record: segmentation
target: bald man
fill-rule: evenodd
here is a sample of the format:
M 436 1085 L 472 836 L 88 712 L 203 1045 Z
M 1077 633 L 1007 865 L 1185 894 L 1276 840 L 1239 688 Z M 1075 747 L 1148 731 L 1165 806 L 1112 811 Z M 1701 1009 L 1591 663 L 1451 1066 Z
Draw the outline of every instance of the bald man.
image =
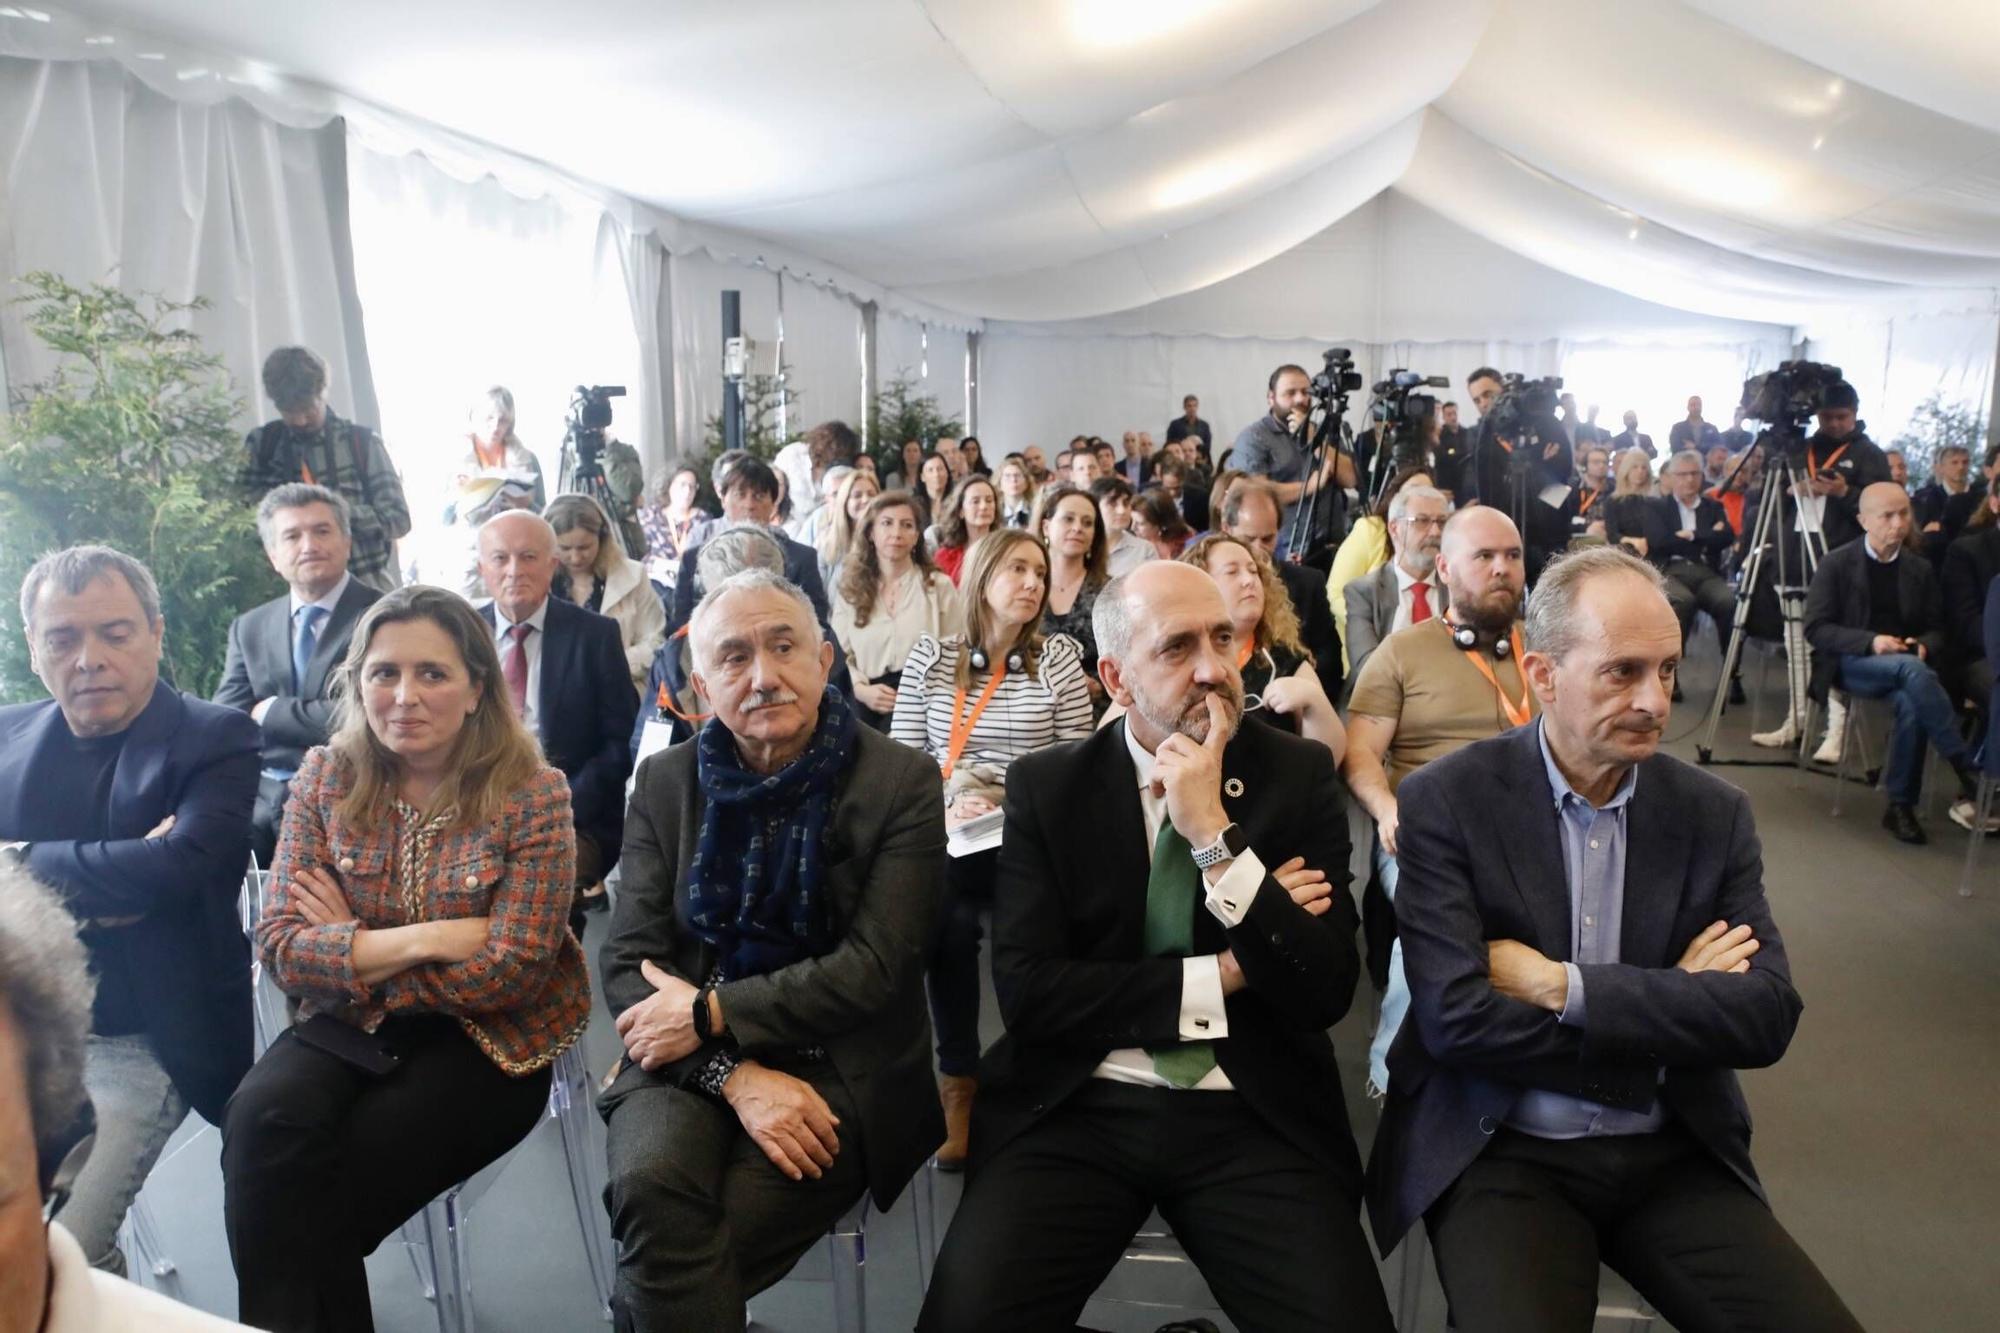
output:
M 506 688 L 518 714 L 540 740 L 546 759 L 568 776 L 576 834 L 578 887 L 597 884 L 616 862 L 622 842 L 625 780 L 630 766 L 630 740 L 639 703 L 626 666 L 617 622 L 549 595 L 556 566 L 555 535 L 545 519 L 525 511 L 509 511 L 489 519 L 479 530 L 479 573 L 491 599 L 481 610 L 494 631 Z
M 1858 513 L 1864 535 L 1830 552 L 1820 564 L 1809 589 L 1804 630 L 1813 650 L 1812 698 L 1823 701 L 1832 687 L 1859 698 L 1893 698 L 1896 716 L 1887 758 L 1885 827 L 1900 841 L 1921 845 L 1928 839 L 1915 811 L 1921 783 L 1926 739 L 1952 765 L 1961 787 L 1960 799 L 1949 808 L 1950 818 L 1963 827 L 1972 828 L 1977 777 L 1970 765 L 1970 751 L 1956 728 L 1953 706 L 1937 675 L 1937 663 L 1946 643 L 1941 588 L 1929 562 L 1907 548 L 1913 525 L 1910 499 L 1903 486 L 1880 480 L 1862 490 Z
M 1519 530 L 1502 510 L 1484 505 L 1458 511 L 1446 524 L 1436 558 L 1435 571 L 1447 594 L 1437 615 L 1390 634 L 1365 660 L 1356 680 L 1350 706 L 1350 740 L 1343 767 L 1350 791 L 1376 822 L 1375 858 L 1378 885 L 1393 904 L 1398 884 L 1397 838 L 1399 784 L 1427 763 L 1524 723 L 1538 707 L 1520 672 L 1518 622 L 1525 590 L 1525 549 Z M 1399 944 L 1391 948 L 1388 982 L 1370 1053 L 1370 1086 L 1377 1094 L 1388 1087 L 1387 1055 L 1409 1005 Z

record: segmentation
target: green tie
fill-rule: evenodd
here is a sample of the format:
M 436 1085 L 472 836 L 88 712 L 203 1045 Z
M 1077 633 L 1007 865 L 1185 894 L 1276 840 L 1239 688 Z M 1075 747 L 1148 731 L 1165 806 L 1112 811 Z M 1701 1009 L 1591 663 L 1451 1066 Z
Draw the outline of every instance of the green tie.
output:
M 1201 875 L 1193 860 L 1190 845 L 1168 820 L 1163 820 L 1155 843 L 1148 885 L 1143 943 L 1148 956 L 1187 957 L 1193 948 L 1193 916 Z M 1193 1041 L 1147 1048 L 1157 1072 L 1177 1088 L 1193 1088 L 1216 1064 L 1211 1041 Z

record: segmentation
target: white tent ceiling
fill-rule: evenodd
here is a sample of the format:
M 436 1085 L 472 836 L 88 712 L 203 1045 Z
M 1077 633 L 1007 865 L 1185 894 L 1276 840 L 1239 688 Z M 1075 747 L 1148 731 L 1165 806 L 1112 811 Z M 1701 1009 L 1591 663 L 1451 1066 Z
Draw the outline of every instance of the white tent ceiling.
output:
M 831 263 L 902 295 L 972 317 L 1041 322 L 1111 315 L 1212 286 L 1309 242 L 1391 186 L 1459 227 L 1545 266 L 1632 296 L 1709 316 L 1795 325 L 1862 306 L 1937 306 L 2000 287 L 2000 5 L 1990 0 L 1924 0 L 1835 6 L 1786 0 L 756 0 L 663 4 L 641 0 L 425 0 L 84 0 L 68 7 L 107 53 L 178 96 L 246 94 L 261 105 L 311 103 L 318 85 L 515 152 L 694 222 L 760 237 Z M 34 54 L 38 26 L 56 43 L 67 20 L 37 25 L 0 7 L 0 48 Z M 218 60 L 144 49 L 151 33 Z

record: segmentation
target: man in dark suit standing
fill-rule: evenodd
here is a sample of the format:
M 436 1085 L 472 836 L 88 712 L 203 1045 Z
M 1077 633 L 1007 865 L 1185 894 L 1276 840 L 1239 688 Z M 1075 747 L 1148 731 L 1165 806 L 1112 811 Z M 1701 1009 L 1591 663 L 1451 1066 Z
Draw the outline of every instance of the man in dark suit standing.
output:
M 1358 1168 L 1327 1028 L 1348 1009 L 1358 973 L 1342 795 L 1328 751 L 1270 728 L 1241 727 L 1242 690 L 1228 616 L 1213 581 L 1191 566 L 1157 561 L 1107 585 L 1093 610 L 1103 683 L 1127 715 L 1090 738 L 1017 758 L 1009 774 L 994 926 L 994 973 L 1007 1033 L 983 1059 L 965 1197 L 948 1233 L 918 1327 L 953 1332 L 1066 1328 L 1156 1206 L 1237 1327 L 1262 1330 L 1390 1329 L 1389 1314 L 1356 1217 Z
M 164 629 L 155 579 L 142 563 L 105 546 L 78 546 L 45 557 L 26 576 L 22 597 L 33 666 L 53 699 L 0 709 L 0 846 L 57 891 L 79 926 L 96 982 L 84 1081 L 97 1116 L 96 1145 L 60 1215 L 95 1266 L 123 1272 L 116 1236 L 127 1209 L 189 1106 L 214 1124 L 252 1060 L 249 952 L 237 912 L 257 783 L 259 737 L 248 716 L 184 695 L 158 679 Z
M 1275 561 L 1275 568 L 1288 593 L 1299 618 L 1301 642 L 1314 654 L 1315 670 L 1329 699 L 1340 699 L 1345 675 L 1340 635 L 1332 612 L 1326 573 L 1312 566 L 1276 558 L 1281 510 L 1277 490 L 1265 479 L 1245 476 L 1233 482 L 1223 500 L 1219 520 L 1221 530 L 1238 541 L 1254 546 Z
M 937 765 L 856 721 L 850 703 L 826 683 L 833 652 L 801 590 L 763 569 L 727 578 L 700 603 L 690 635 L 697 679 L 715 714 L 697 737 L 641 764 L 630 813 L 622 891 L 601 958 L 605 993 L 626 1051 L 619 1073 L 601 1101 L 609 1132 L 609 1207 L 620 1256 L 616 1301 L 621 1329 L 732 1333 L 743 1328 L 745 1299 L 778 1280 L 865 1192 L 885 1211 L 946 1133 L 930 1062 L 931 1036 L 923 979 L 938 908 L 946 838 Z
M 261 866 L 269 866 L 292 776 L 307 749 L 326 742 L 332 727 L 331 684 L 361 612 L 381 596 L 380 591 L 353 578 L 348 569 L 351 538 L 348 502 L 336 492 L 308 483 L 287 483 L 268 492 L 258 506 L 257 525 L 267 556 L 290 592 L 237 617 L 230 626 L 225 670 L 213 702 L 246 712 L 263 730 L 263 763 L 253 821 L 253 850 Z
M 489 519 L 479 532 L 480 571 L 492 600 L 482 610 L 494 630 L 505 682 L 517 711 L 539 740 L 547 760 L 568 776 L 576 834 L 578 891 L 598 883 L 616 864 L 622 842 L 625 809 L 624 786 L 630 766 L 629 744 L 638 705 L 615 621 L 549 595 L 556 562 L 556 535 L 543 518 L 524 511 L 510 511 Z
M 1623 415 L 1624 430 L 1610 440 L 1614 456 L 1627 450 L 1636 448 L 1649 459 L 1657 457 L 1657 450 L 1650 435 L 1638 432 L 1638 418 L 1635 411 L 1628 409 Z
M 1210 460 L 1212 447 L 1212 430 L 1209 423 L 1199 417 L 1200 406 L 1198 396 L 1190 394 L 1183 398 L 1183 414 L 1168 424 L 1164 437 L 1167 443 L 1190 440 L 1193 457 L 1205 463 Z
M 1736 535 L 1720 502 L 1703 495 L 1703 467 L 1700 454 L 1690 449 L 1675 453 L 1661 473 L 1662 495 L 1652 499 L 1645 514 L 1646 558 L 1664 573 L 1666 595 L 1681 623 L 1684 644 L 1698 611 L 1706 611 L 1713 622 L 1720 650 L 1725 650 L 1734 616 L 1735 593 L 1720 571 L 1723 556 L 1735 543 Z M 1744 703 L 1740 681 L 1731 679 L 1730 703 Z
M 1788 1047 L 1801 1007 L 1763 890 L 1759 848 L 1746 795 L 1718 779 L 1658 752 L 1680 649 L 1679 627 L 1656 570 L 1616 547 L 1590 547 L 1551 563 L 1529 602 L 1526 674 L 1543 707 L 1542 721 L 1469 746 L 1414 773 L 1400 788 L 1398 923 L 1412 998 L 1411 1016 L 1390 1053 L 1391 1083 L 1370 1169 L 1370 1214 L 1385 1252 L 1423 1218 L 1458 1328 L 1585 1333 L 1593 1324 L 1600 1259 L 1621 1273 L 1678 1329 L 1858 1330 L 1860 1326 L 1771 1212 L 1749 1158 L 1749 1116 L 1734 1070 L 1773 1065 Z

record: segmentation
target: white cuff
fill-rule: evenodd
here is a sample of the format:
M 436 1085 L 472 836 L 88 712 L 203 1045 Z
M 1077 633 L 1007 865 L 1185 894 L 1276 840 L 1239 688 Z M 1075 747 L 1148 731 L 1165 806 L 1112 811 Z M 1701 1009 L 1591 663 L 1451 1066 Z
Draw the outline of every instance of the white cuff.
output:
M 1179 1021 L 1179 1036 L 1184 1041 L 1221 1039 L 1228 1036 L 1228 1023 L 1225 1009 L 1218 955 L 1210 954 L 1183 958 L 1183 982 Z
M 1239 926 L 1246 916 L 1265 878 L 1265 868 L 1253 850 L 1247 849 L 1242 855 L 1233 859 L 1222 875 L 1211 883 L 1206 881 L 1206 906 L 1210 913 L 1228 928 Z

